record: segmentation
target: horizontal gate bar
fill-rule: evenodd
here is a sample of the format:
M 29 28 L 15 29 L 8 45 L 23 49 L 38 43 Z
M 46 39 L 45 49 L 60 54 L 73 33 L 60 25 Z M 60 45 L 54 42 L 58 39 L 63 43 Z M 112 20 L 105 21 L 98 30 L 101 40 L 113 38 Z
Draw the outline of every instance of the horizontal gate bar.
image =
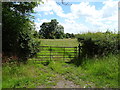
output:
M 51 58 L 49 57 L 35 57 L 38 58 Z M 53 58 L 64 58 L 62 57 L 50 57 Z M 66 58 L 76 58 L 74 57 L 63 57 Z
M 46 47 L 57 48 L 78 48 L 76 47 L 66 47 L 54 46 L 38 46 L 41 47 Z
M 65 53 L 63 52 L 51 52 L 54 53 Z M 64 52 L 67 53 L 76 53 L 74 52 Z
M 51 56 L 49 55 L 36 55 L 39 56 Z M 64 55 L 50 55 L 53 56 L 62 56 Z M 65 56 L 69 56 L 69 55 L 65 55 Z M 73 55 L 71 55 L 71 56 L 75 56 Z
M 32 61 L 49 61 L 49 58 L 48 60 L 44 59 L 45 60 L 41 59 L 37 59 L 35 60 L 29 60 Z M 55 60 L 51 60 L 54 61 L 60 61 L 57 59 L 53 59 Z M 71 60 L 68 58 L 64 59 L 67 60 Z

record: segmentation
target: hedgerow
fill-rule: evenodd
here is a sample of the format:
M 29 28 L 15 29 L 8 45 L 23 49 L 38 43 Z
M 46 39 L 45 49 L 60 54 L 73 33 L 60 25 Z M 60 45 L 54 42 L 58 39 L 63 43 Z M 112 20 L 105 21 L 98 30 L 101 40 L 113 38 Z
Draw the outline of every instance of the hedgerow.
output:
M 77 39 L 78 39 L 78 43 L 79 41 L 82 47 L 81 52 L 81 57 L 90 57 L 101 56 L 108 55 L 108 53 L 114 53 L 112 54 L 117 53 L 118 53 L 119 42 L 118 44 L 119 39 L 118 34 L 114 34 L 110 32 L 103 33 L 99 32 L 95 33 L 90 33 L 90 32 L 86 34 L 80 34 Z

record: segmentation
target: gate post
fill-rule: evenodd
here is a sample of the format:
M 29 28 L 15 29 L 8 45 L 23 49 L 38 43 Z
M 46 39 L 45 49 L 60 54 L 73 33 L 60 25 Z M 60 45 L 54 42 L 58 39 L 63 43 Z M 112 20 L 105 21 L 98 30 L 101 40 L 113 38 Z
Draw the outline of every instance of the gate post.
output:
M 51 60 L 51 52 L 52 50 L 50 45 L 50 47 L 50 62 Z
M 63 62 L 65 59 L 65 46 L 64 48 L 64 52 L 63 57 Z
M 80 58 L 80 51 L 81 47 L 79 43 L 78 50 L 78 58 Z

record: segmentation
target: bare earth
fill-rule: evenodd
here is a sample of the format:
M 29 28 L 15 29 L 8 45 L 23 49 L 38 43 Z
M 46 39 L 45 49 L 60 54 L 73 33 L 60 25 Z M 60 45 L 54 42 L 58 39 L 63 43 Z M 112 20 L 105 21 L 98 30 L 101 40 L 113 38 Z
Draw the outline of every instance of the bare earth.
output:
M 58 81 L 56 86 L 51 87 L 53 88 L 80 88 L 80 86 L 75 84 L 71 81 L 67 80 L 62 76 L 57 75 L 59 76 L 57 76 L 58 80 L 56 81 Z
M 57 79 L 56 77 L 57 81 L 56 79 L 57 83 L 55 86 L 51 86 L 51 88 L 80 88 L 80 86 L 75 84 L 71 81 L 65 79 L 63 76 L 57 75 Z M 39 86 L 36 88 L 47 88 L 44 86 Z

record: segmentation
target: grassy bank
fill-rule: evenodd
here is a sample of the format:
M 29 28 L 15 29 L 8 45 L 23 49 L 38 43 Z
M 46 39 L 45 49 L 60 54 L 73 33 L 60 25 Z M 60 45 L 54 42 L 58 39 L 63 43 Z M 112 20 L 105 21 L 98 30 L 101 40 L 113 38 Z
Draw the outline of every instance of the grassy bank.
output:
M 88 81 L 88 83 L 86 83 L 85 87 L 89 87 L 104 88 L 117 88 L 118 86 L 118 61 L 119 55 L 110 55 L 102 58 L 96 59 L 98 58 L 94 59 L 86 59 L 81 66 L 77 67 L 76 66 L 76 70 L 72 72 L 76 72 L 74 74 L 70 76 L 68 75 L 66 78 L 73 80 L 76 84 L 79 84 L 80 83 L 79 79 L 81 79 L 86 82 Z
M 103 57 L 105 58 L 86 60 L 81 66 L 77 66 L 73 64 L 66 63 L 62 61 L 52 61 L 46 66 L 44 66 L 44 63 L 37 64 L 29 63 L 27 65 L 15 66 L 17 65 L 8 66 L 8 65 L 3 66 L 3 85 L 2 83 L 3 88 L 21 88 L 25 87 L 30 88 L 35 88 L 38 86 L 44 85 L 46 87 L 51 87 L 55 85 L 56 85 L 56 75 L 58 74 L 63 76 L 68 80 L 72 81 L 76 84 L 81 86 L 82 88 L 86 88 L 90 87 L 95 88 L 104 88 L 102 87 L 109 88 L 117 88 L 118 86 L 118 55 L 110 55 L 107 57 Z
M 40 87 L 51 88 L 57 84 L 57 75 L 61 75 L 62 76 L 67 80 L 73 81 L 76 84 L 81 86 L 81 88 L 118 88 L 118 61 L 119 55 L 114 55 L 110 54 L 110 55 L 104 57 L 98 58 L 89 59 L 83 60 L 83 61 L 82 65 L 78 66 L 77 65 L 73 63 L 69 63 L 62 60 L 59 60 L 59 57 L 57 61 L 53 61 L 47 62 L 49 61 L 44 62 L 40 62 L 40 61 L 36 63 L 35 62 L 30 60 L 27 64 L 22 64 L 19 66 L 15 64 L 3 64 L 2 71 L 2 77 L 3 75 L 2 82 L 2 87 L 5 88 L 24 88 L 22 87 L 29 88 L 36 88 Z M 75 46 L 77 45 L 77 41 L 75 39 L 57 40 L 51 40 L 53 39 L 47 40 L 43 39 L 42 41 L 41 39 L 41 45 L 67 46 Z M 38 55 L 40 53 L 39 51 Z M 67 41 L 67 45 L 66 43 Z
M 2 84 L 2 88 L 37 88 L 37 86 L 43 85 L 47 85 L 48 87 L 55 84 L 54 80 L 53 82 L 55 76 L 48 68 L 41 64 L 34 64 L 33 62 L 29 61 L 26 65 L 24 64 L 20 64 L 22 65 L 18 66 L 14 64 L 15 65 L 11 64 L 13 65 L 9 64 L 10 65 L 6 64 L 3 67 L 2 73 L 3 75 Z

